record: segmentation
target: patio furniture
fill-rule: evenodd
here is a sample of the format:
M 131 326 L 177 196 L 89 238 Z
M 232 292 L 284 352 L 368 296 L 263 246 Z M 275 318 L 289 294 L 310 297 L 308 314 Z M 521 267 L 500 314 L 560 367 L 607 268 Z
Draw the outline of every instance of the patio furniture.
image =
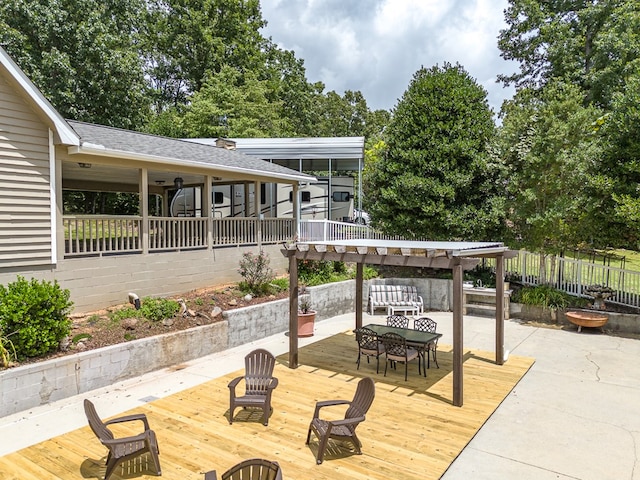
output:
M 241 462 L 231 468 L 222 474 L 222 480 L 283 480 L 281 469 L 277 462 L 258 458 L 253 458 Z M 205 473 L 205 480 L 217 480 L 217 475 L 215 470 Z
M 278 379 L 272 376 L 275 365 L 275 358 L 271 353 L 264 349 L 256 349 L 245 356 L 245 375 L 233 379 L 228 385 L 230 392 L 229 424 L 233 424 L 234 411 L 236 407 L 250 408 L 258 408 L 263 410 L 262 423 L 267 427 L 271 409 L 271 399 L 273 390 L 278 386 Z M 244 379 L 245 385 L 245 394 L 241 396 L 236 395 L 236 386 Z
M 410 343 L 411 346 L 417 346 L 417 348 L 422 351 L 424 360 L 426 354 L 427 368 L 430 368 L 430 363 L 429 350 L 438 369 L 439 367 L 436 356 L 438 337 L 435 340 L 425 345 L 423 344 Z M 430 318 L 426 317 L 422 317 L 414 320 L 414 330 L 432 333 L 436 333 L 437 327 L 437 322 Z
M 146 453 L 150 455 L 156 474 L 161 476 L 161 469 L 158 456 L 159 450 L 155 433 L 149 427 L 148 420 L 144 414 L 136 414 L 119 417 L 103 422 L 98 415 L 91 400 L 85 399 L 84 404 L 85 413 L 90 427 L 103 445 L 109 449 L 106 461 L 106 471 L 104 480 L 108 480 L 118 465 L 133 459 Z M 115 438 L 108 425 L 132 421 L 141 421 L 144 427 L 144 432 L 134 436 Z
M 321 401 L 316 403 L 314 414 L 308 430 L 306 445 L 309 445 L 312 431 L 319 440 L 319 444 L 316 459 L 317 464 L 322 464 L 325 452 L 329 440 L 350 441 L 354 446 L 357 454 L 361 454 L 361 443 L 356 434 L 356 427 L 365 420 L 365 416 L 373 401 L 375 394 L 375 385 L 373 379 L 366 377 L 359 380 L 353 400 L 335 400 Z M 337 405 L 349 405 L 342 420 L 325 420 L 320 418 L 320 412 L 322 408 Z
M 369 363 L 369 357 L 376 357 L 376 373 L 379 373 L 379 357 L 384 354 L 384 345 L 379 341 L 376 333 L 370 329 L 363 327 L 355 330 L 356 340 L 358 344 L 358 348 L 357 369 L 359 369 L 361 357 L 363 354 L 367 359 L 367 363 Z
M 418 295 L 416 286 L 375 284 L 369 286 L 368 311 L 372 316 L 377 308 L 386 308 L 388 316 L 400 311 L 409 312 L 416 315 L 422 314 L 424 306 L 422 297 Z
M 409 324 L 409 320 L 406 316 L 402 315 L 388 315 L 386 322 L 387 326 L 391 326 L 394 327 L 407 329 Z
M 408 363 L 417 358 L 418 360 L 419 374 L 421 374 L 420 352 L 417 350 L 407 345 L 407 341 L 405 337 L 393 332 L 387 332 L 379 337 L 384 345 L 386 357 L 385 370 L 384 375 L 386 376 L 388 364 L 390 362 L 394 362 L 394 369 L 396 363 L 399 362 L 404 363 L 405 367 L 405 382 L 408 377 Z

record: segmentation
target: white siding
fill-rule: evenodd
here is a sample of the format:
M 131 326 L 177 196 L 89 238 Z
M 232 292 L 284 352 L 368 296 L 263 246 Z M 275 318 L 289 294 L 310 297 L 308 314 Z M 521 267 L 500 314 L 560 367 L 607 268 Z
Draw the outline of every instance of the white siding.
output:
M 44 265 L 50 264 L 52 256 L 50 178 L 48 128 L 5 80 L 0 75 L 0 269 L 8 267 Z

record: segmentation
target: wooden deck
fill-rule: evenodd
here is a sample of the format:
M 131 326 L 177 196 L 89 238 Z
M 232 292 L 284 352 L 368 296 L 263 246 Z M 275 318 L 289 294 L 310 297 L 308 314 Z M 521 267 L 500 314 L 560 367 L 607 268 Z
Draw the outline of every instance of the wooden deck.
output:
M 404 369 L 400 364 L 396 371 L 390 370 L 385 377 L 375 372 L 375 363 L 362 362 L 360 370 L 356 370 L 357 345 L 349 331 L 301 348 L 299 358 L 301 366 L 294 370 L 287 368 L 288 354 L 279 357 L 275 373 L 280 382 L 273 396 L 273 413 L 267 428 L 259 422 L 260 414 L 237 410 L 233 426 L 228 424 L 228 382 L 241 371 L 147 404 L 134 411 L 146 413 L 158 437 L 163 478 L 179 480 L 202 479 L 205 471 L 216 468 L 219 474 L 244 458 L 259 457 L 279 461 L 286 479 L 403 479 L 438 479 L 535 361 L 531 358 L 511 356 L 503 366 L 494 365 L 492 352 L 465 350 L 464 369 L 464 407 L 452 406 L 452 359 L 450 346 L 441 345 L 438 350 L 439 370 L 433 364 L 426 379 L 418 375 L 416 363 L 409 364 L 409 381 L 404 382 Z M 106 451 L 87 426 L 0 458 L 0 479 L 29 480 L 103 478 Z M 376 380 L 376 397 L 365 422 L 359 426 L 358 433 L 363 444 L 361 457 L 343 448 L 332 448 L 325 456 L 325 462 L 319 466 L 314 462 L 318 439 L 313 438 L 310 447 L 304 443 L 316 400 L 352 398 L 358 379 L 368 374 Z M 128 472 L 118 471 L 111 479 L 155 479 L 144 464 L 144 456 L 140 462 L 130 464 Z M 121 429 L 115 435 L 138 433 Z

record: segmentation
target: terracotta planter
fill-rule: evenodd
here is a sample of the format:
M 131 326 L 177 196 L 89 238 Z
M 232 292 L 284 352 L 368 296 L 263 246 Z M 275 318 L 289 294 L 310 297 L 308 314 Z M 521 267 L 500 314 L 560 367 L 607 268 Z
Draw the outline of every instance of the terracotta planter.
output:
M 316 311 L 310 311 L 307 313 L 298 312 L 298 337 L 309 337 L 314 335 L 314 324 L 316 315 Z

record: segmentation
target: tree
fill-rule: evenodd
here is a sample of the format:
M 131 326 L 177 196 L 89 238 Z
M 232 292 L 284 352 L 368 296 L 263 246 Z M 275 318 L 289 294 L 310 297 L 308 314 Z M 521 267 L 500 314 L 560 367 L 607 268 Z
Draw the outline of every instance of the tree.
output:
M 200 90 L 211 76 L 220 72 L 225 65 L 235 68 L 239 71 L 257 71 L 265 67 L 265 59 L 263 53 L 268 47 L 268 42 L 258 31 L 267 24 L 262 18 L 259 0 L 151 0 L 149 4 L 149 34 L 147 38 L 148 72 L 156 95 L 155 110 L 161 112 L 170 107 L 185 103 L 189 95 Z
M 626 79 L 638 72 L 638 60 L 640 56 L 640 38 L 637 34 L 640 23 L 640 4 L 634 0 L 510 0 L 510 5 L 504 13 L 508 28 L 501 31 L 498 44 L 504 58 L 520 62 L 520 71 L 512 75 L 499 77 L 506 85 L 515 84 L 517 88 L 531 87 L 539 88 L 554 78 L 579 85 L 585 92 L 585 99 L 606 108 L 613 93 L 623 88 Z
M 582 106 L 583 96 L 577 86 L 559 82 L 550 82 L 539 93 L 528 89 L 522 89 L 503 107 L 506 113 L 500 133 L 501 154 L 509 168 L 507 189 L 509 194 L 509 221 L 517 246 L 545 254 L 557 254 L 566 249 L 575 249 L 591 236 L 591 222 L 588 213 L 593 205 L 588 192 L 593 180 L 592 174 L 600 155 L 599 143 L 593 132 L 591 125 L 598 117 L 600 113 L 596 108 Z
M 149 112 L 149 101 L 143 71 L 142 58 L 138 49 L 140 34 L 144 29 L 143 16 L 144 0 L 63 0 L 56 2 L 27 2 L 19 0 L 7 0 L 0 3 L 0 42 L 26 74 L 64 117 L 125 128 L 136 129 L 142 126 Z
M 421 69 L 415 73 L 411 83 L 396 107 L 385 134 L 386 148 L 379 160 L 366 167 L 365 184 L 366 206 L 372 217 L 387 233 L 395 233 L 434 240 L 486 240 L 498 235 L 502 226 L 503 200 L 499 193 L 502 183 L 501 166 L 488 155 L 488 148 L 494 136 L 494 126 L 485 91 L 461 66 L 446 64 L 441 68 Z

